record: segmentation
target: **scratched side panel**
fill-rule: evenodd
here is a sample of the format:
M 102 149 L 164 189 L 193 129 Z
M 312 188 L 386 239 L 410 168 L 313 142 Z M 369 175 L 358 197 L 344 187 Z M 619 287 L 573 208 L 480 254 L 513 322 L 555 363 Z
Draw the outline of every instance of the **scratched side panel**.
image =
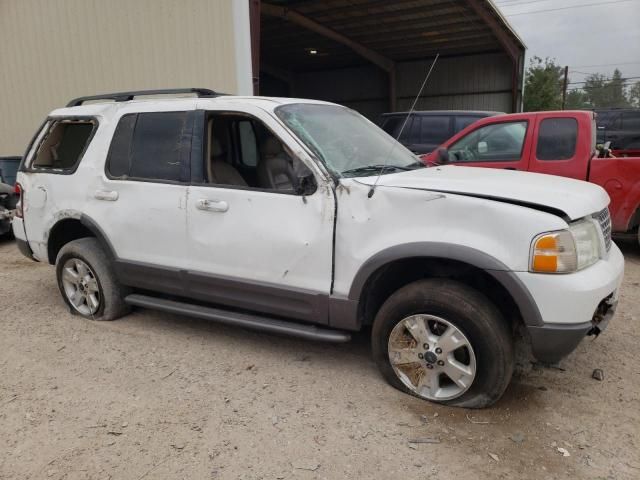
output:
M 336 266 L 334 294 L 346 298 L 358 270 L 369 258 L 386 249 L 414 242 L 435 242 L 469 247 L 482 252 L 498 260 L 513 270 L 524 271 L 528 270 L 529 250 L 532 238 L 543 231 L 565 228 L 566 224 L 563 220 L 550 214 L 511 204 L 456 195 L 379 185 L 371 199 L 366 195 L 371 187 L 359 183 L 354 179 L 342 179 L 343 186 L 338 187 L 338 215 L 336 239 Z

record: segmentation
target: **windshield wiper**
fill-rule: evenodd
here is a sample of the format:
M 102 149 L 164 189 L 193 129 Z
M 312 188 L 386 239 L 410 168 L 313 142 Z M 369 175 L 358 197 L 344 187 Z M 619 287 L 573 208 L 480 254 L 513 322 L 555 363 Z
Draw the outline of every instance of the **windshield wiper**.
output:
M 383 173 L 390 170 L 393 171 L 399 171 L 397 170 L 405 171 L 412 170 L 413 168 L 397 166 L 395 165 L 381 165 L 371 165 L 363 166 L 347 170 L 342 172 L 342 175 L 349 174 L 353 174 L 374 172 L 378 172 Z

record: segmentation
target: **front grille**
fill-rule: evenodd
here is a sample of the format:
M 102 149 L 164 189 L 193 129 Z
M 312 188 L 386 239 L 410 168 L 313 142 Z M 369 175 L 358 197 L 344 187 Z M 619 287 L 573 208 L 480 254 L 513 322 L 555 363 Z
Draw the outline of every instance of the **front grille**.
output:
M 611 236 L 611 222 L 609 209 L 606 208 L 601 211 L 593 215 L 599 222 L 603 235 L 606 248 L 607 252 L 610 250 L 612 241 Z

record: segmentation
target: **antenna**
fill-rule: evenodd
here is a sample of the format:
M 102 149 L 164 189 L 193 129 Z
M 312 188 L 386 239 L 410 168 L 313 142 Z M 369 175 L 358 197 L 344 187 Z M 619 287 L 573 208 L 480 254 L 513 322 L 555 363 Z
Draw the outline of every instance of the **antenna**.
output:
M 386 166 L 387 162 L 391 155 L 410 117 L 411 116 L 420 97 L 432 72 L 435 65 L 439 57 L 439 52 L 435 57 L 428 71 L 416 97 L 415 98 L 409 112 L 406 117 L 397 135 L 396 140 L 391 147 L 388 153 L 377 177 L 373 185 L 368 193 L 368 198 L 371 198 L 375 192 L 375 189 L 380 178 Z

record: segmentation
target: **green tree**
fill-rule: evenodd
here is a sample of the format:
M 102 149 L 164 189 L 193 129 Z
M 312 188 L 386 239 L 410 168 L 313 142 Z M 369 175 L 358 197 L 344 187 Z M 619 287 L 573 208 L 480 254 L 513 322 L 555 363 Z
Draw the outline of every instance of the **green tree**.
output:
M 589 98 L 585 92 L 579 89 L 576 89 L 568 91 L 566 99 L 566 109 L 588 109 L 592 108 Z
M 543 59 L 535 55 L 531 60 L 525 76 L 524 101 L 524 111 L 532 111 L 555 110 L 560 109 L 562 101 L 562 91 L 563 67 L 556 65 L 555 60 L 547 58 Z
M 627 107 L 631 105 L 625 89 L 625 81 L 620 70 L 615 69 L 612 76 L 609 80 L 603 75 L 598 73 L 590 75 L 586 78 L 584 89 L 590 103 L 596 108 L 619 107 Z
M 629 90 L 629 102 L 633 107 L 640 108 L 640 81 L 637 81 Z

